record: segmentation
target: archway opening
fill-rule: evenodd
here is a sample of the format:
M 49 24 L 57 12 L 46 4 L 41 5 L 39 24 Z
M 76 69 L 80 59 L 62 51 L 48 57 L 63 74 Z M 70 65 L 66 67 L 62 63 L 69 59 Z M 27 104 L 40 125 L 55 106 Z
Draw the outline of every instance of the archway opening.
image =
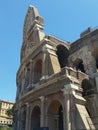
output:
M 39 82 L 41 77 L 42 77 L 42 62 L 43 61 L 39 60 L 35 63 L 34 72 L 34 83 L 35 83 Z
M 63 110 L 62 106 L 59 101 L 55 101 L 57 100 L 53 101 L 49 106 L 48 111 L 48 124 L 49 130 L 64 130 L 63 125 Z
M 82 94 L 83 96 L 87 96 L 93 94 L 94 92 L 94 88 L 90 82 L 90 81 L 86 79 L 85 78 L 82 82 L 83 93 Z
M 96 67 L 98 73 L 98 56 L 96 59 Z
M 98 48 L 96 49 L 92 52 L 92 56 L 94 57 L 95 61 L 96 62 L 92 64 L 95 64 L 96 70 L 98 73 Z
M 59 111 L 59 130 L 63 130 L 63 110 L 61 105 L 60 104 Z
M 40 108 L 37 106 L 35 106 L 32 112 L 31 117 L 31 129 L 35 128 L 39 128 L 40 126 Z
M 80 70 L 81 72 L 85 73 L 84 64 L 82 59 L 76 59 L 74 63 L 73 64 L 75 68 L 76 66 L 76 70 Z
M 65 67 L 67 65 L 69 53 L 68 49 L 64 46 L 62 45 L 58 45 L 57 48 L 56 54 L 57 54 L 60 65 L 61 68 Z

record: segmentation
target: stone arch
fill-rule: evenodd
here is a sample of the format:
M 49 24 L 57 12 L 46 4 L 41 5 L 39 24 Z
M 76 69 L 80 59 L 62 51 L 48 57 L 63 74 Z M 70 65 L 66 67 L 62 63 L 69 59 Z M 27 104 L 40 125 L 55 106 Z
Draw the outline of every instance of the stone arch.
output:
M 63 120 L 63 108 L 61 103 L 59 103 L 61 102 L 57 100 L 53 100 L 49 105 L 47 111 L 47 124 L 50 130 L 63 130 L 64 129 Z
M 31 129 L 35 128 L 39 128 L 40 126 L 40 116 L 41 112 L 40 111 L 40 107 L 37 105 L 35 106 L 34 107 L 31 114 Z
M 85 73 L 85 70 L 83 60 L 79 58 L 78 58 L 73 62 L 73 66 L 77 69 L 75 70 L 79 70 L 84 73 Z
M 42 76 L 42 60 L 38 59 L 40 60 L 37 60 L 36 64 L 35 62 L 34 71 L 34 83 L 35 83 L 39 82 Z
M 92 85 L 88 79 L 84 79 L 81 84 L 81 85 L 83 89 L 83 94 L 82 92 L 83 96 L 87 96 L 93 93 L 94 91 L 94 89 Z
M 96 48 L 92 53 L 93 58 L 94 56 L 95 62 L 95 66 L 97 73 L 98 71 L 98 48 Z
M 41 103 L 40 105 L 40 100 L 37 100 L 37 101 L 31 104 L 31 109 L 30 114 L 31 116 L 33 110 L 37 105 L 40 109 Z
M 56 54 L 57 54 L 60 65 L 61 68 L 65 67 L 66 65 L 67 67 L 68 62 L 69 50 L 67 49 L 68 48 L 62 45 L 58 45 L 57 48 Z

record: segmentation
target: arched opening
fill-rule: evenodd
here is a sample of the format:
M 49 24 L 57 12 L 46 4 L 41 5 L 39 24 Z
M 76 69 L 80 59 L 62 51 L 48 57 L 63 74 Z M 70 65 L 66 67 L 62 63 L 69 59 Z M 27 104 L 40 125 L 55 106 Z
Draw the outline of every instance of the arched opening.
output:
M 35 63 L 34 72 L 34 83 L 35 83 L 39 82 L 41 77 L 42 77 L 42 62 L 43 61 L 39 60 Z
M 49 130 L 64 130 L 63 123 L 63 110 L 62 106 L 59 101 L 55 101 L 57 100 L 53 101 L 49 106 L 48 111 L 48 120 L 47 125 L 48 123 Z
M 64 46 L 62 45 L 58 45 L 57 48 L 56 54 L 57 54 L 60 65 L 61 68 L 65 67 L 67 65 L 69 53 L 68 49 Z
M 98 73 L 98 56 L 96 59 L 96 67 Z
M 31 130 L 34 128 L 39 128 L 40 126 L 40 108 L 37 106 L 35 106 L 32 112 L 31 117 Z
M 85 79 L 82 81 L 83 94 L 82 92 L 83 97 L 84 96 L 88 96 L 94 93 L 94 89 L 92 85 L 89 80 Z
M 76 70 L 80 70 L 81 72 L 85 73 L 85 71 L 83 61 L 82 59 L 76 59 L 74 63 L 73 64 L 75 68 L 76 66 Z
M 25 130 L 26 128 L 25 129 L 26 125 L 26 110 L 24 110 L 22 114 L 21 125 L 21 130 Z
M 94 50 L 92 54 L 95 60 L 95 63 L 92 64 L 95 64 L 96 70 L 98 73 L 98 48 Z
M 60 104 L 59 111 L 59 130 L 63 130 L 63 110 L 61 105 Z

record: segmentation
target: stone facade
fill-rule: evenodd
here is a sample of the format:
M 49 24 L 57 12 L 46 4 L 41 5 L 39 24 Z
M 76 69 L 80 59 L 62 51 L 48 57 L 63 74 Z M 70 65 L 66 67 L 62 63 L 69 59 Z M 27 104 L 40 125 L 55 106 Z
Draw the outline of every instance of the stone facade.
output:
M 80 34 L 80 39 L 72 43 L 68 43 L 61 40 L 55 37 L 50 35 L 46 36 L 43 31 L 44 27 L 44 23 L 43 18 L 39 15 L 38 11 L 34 6 L 30 6 L 27 13 L 24 24 L 23 37 L 23 43 L 21 48 L 20 65 L 19 69 L 17 73 L 17 88 L 16 103 L 14 109 L 14 130 L 33 130 L 35 128 L 41 128 L 41 130 L 46 128 L 50 130 L 81 130 L 98 129 L 98 117 L 97 119 L 98 113 L 98 75 L 97 71 L 98 67 L 98 29 L 93 30 L 89 28 L 84 32 Z
M 5 125 L 12 125 L 12 117 L 7 116 L 6 111 L 8 110 L 6 109 L 11 109 L 13 107 L 14 103 L 2 100 L 0 100 L 0 124 Z

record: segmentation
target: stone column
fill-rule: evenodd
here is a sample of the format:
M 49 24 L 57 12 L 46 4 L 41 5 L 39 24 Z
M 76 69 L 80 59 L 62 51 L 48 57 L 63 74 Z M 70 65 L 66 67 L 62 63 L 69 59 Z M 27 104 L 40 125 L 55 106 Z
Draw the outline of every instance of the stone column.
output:
M 23 85 L 24 89 L 23 87 L 24 91 L 26 87 L 26 80 L 27 68 L 25 64 L 24 71 L 24 87 Z
M 41 124 L 40 125 L 41 127 L 45 127 L 46 126 L 45 121 L 45 114 L 46 116 L 45 111 L 45 97 L 43 95 L 41 98 L 40 96 L 41 104 L 41 116 L 40 120 Z
M 64 97 L 65 108 L 64 106 L 65 110 L 64 111 L 64 117 L 63 117 L 65 121 L 64 124 L 64 130 L 67 130 L 65 129 L 70 130 L 71 130 L 71 128 L 75 129 L 75 127 L 74 120 L 72 120 L 74 113 L 74 109 L 75 111 L 74 107 L 74 103 L 72 102 L 74 102 L 73 98 L 73 94 L 76 92 L 74 91 L 79 89 L 78 86 L 76 86 L 72 84 L 67 84 L 69 85 L 65 85 L 64 88 L 65 89 L 62 89 Z
M 19 110 L 18 117 L 18 119 L 17 130 L 21 130 L 21 110 Z
M 28 103 L 26 103 L 26 130 L 29 130 L 29 126 L 30 116 L 30 107 Z
M 40 80 L 42 81 L 40 83 L 44 82 L 45 78 L 46 80 L 48 76 L 48 74 L 47 70 L 48 72 L 47 64 L 47 58 L 46 60 L 47 56 L 47 48 L 45 44 L 42 49 L 43 53 L 41 54 L 43 54 L 42 59 L 42 76 Z
M 43 62 L 42 71 L 42 75 L 45 76 L 46 74 L 46 52 L 43 52 Z
M 63 119 L 67 122 L 64 122 L 64 130 L 67 130 L 65 129 L 70 130 L 71 130 L 71 126 L 70 115 L 70 96 L 68 91 L 65 90 L 67 89 L 63 89 L 64 99 L 65 106 L 64 115 L 65 119 Z
M 32 59 L 31 69 L 32 67 L 31 72 L 31 76 L 32 74 L 31 79 L 31 84 L 34 84 L 34 69 L 35 65 L 33 60 Z
M 30 82 L 29 82 L 31 86 L 33 79 L 33 71 L 34 73 L 33 68 L 33 60 L 30 60 Z

